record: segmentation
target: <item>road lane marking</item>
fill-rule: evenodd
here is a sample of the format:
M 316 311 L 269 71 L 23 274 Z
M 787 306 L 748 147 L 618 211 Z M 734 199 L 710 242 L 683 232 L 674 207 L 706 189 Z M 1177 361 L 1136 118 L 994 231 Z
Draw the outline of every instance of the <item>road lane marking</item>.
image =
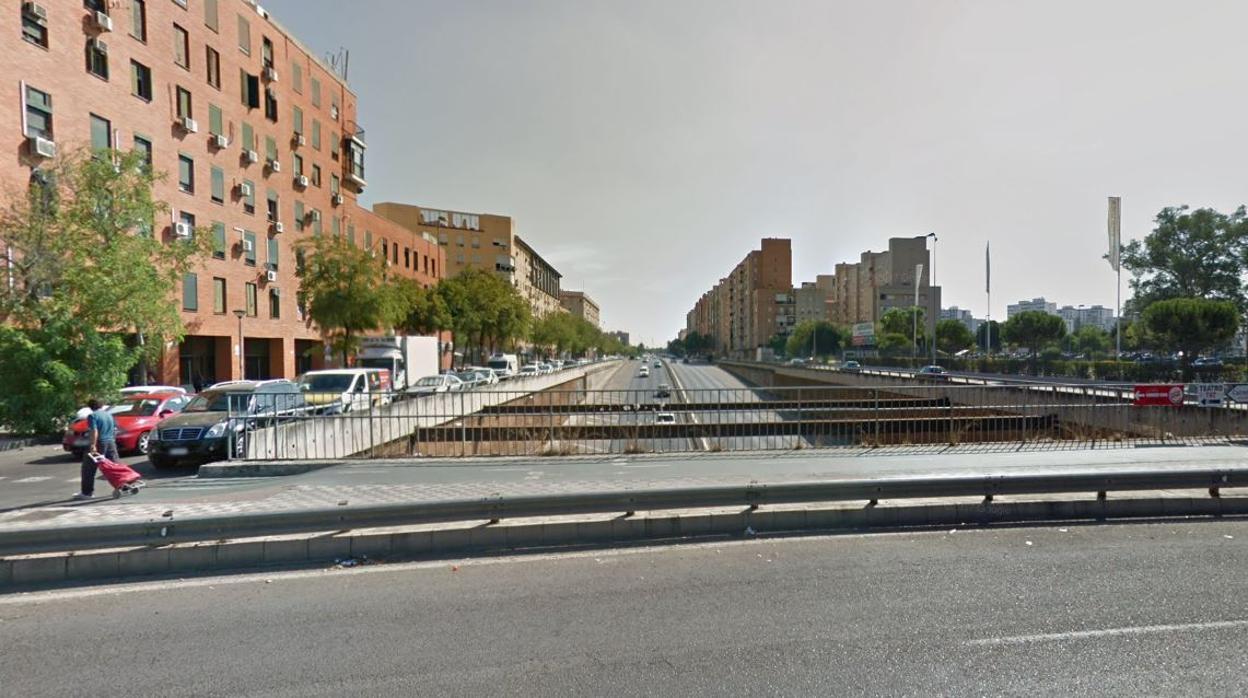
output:
M 28 476 L 30 477 L 21 478 L 13 481 L 15 484 L 40 482 L 53 479 L 51 476 Z
M 1232 620 L 1196 623 L 1125 627 L 1043 634 L 990 638 L 966 641 L 966 646 L 985 646 L 1020 645 L 1033 643 L 1050 642 L 1095 638 L 1204 630 L 1237 628 L 1248 626 L 1248 620 Z

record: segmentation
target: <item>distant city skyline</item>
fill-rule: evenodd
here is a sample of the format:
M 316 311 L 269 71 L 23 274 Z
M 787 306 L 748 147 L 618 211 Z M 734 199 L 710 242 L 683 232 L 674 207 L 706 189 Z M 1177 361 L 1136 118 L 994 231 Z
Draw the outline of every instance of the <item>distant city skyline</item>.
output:
M 1004 319 L 1006 304 L 1035 295 L 1113 307 L 1114 275 L 1105 261 L 1106 196 L 1123 196 L 1123 241 L 1145 236 L 1161 207 L 1184 204 L 1230 210 L 1244 201 L 1241 167 L 1248 145 L 1240 135 L 1248 53 L 1238 29 L 1248 23 L 1248 4 L 1149 0 L 973 2 L 902 0 L 890 3 L 697 1 L 465 3 L 372 0 L 349 8 L 328 0 L 272 0 L 263 4 L 318 54 L 350 49 L 350 86 L 361 95 L 361 122 L 380 147 L 369 151 L 370 186 L 363 199 L 431 202 L 459 210 L 504 213 L 563 275 L 567 286 L 588 292 L 601 306 L 602 324 L 651 343 L 674 338 L 690 305 L 762 237 L 792 238 L 794 280 L 810 280 L 893 238 L 936 232 L 935 282 L 944 288 L 944 301 L 985 317 L 983 246 L 993 243 L 992 318 Z

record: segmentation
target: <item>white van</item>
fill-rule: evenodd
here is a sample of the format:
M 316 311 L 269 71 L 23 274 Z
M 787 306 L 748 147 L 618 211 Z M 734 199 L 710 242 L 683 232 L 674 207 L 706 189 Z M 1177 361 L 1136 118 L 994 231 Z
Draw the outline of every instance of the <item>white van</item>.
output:
M 519 372 L 520 367 L 518 357 L 514 354 L 507 354 L 499 353 L 491 356 L 486 363 L 486 367 L 493 369 L 500 380 L 505 380 L 516 376 Z
M 355 411 L 368 410 L 371 402 L 376 400 L 379 404 L 384 395 L 382 375 L 377 369 L 331 369 L 311 371 L 299 377 L 296 381 L 304 394 L 307 403 L 314 412 L 325 414 L 337 414 Z

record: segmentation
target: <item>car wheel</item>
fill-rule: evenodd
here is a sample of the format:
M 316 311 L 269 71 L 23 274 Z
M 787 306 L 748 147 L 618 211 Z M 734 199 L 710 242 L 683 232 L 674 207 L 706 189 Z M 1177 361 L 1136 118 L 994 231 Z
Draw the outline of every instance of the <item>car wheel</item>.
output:
M 150 432 L 146 431 L 141 433 L 136 442 L 136 449 L 139 454 L 147 455 L 149 448 Z

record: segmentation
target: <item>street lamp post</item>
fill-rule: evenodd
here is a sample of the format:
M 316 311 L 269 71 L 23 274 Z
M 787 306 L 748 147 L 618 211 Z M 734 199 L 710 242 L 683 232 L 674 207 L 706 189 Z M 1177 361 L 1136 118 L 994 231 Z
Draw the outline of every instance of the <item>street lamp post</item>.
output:
M 936 302 L 935 291 L 936 284 L 935 267 L 936 243 L 938 239 L 935 233 L 929 233 L 925 236 L 931 239 L 932 243 L 930 266 L 929 291 L 929 296 L 933 306 L 932 329 L 932 335 L 929 339 L 931 346 L 932 365 L 936 364 L 936 336 L 935 328 L 939 321 L 940 310 L 939 303 Z
M 232 312 L 238 318 L 239 336 L 238 352 L 239 356 L 239 368 L 240 372 L 239 377 L 241 381 L 245 379 L 245 357 L 243 326 L 243 319 L 247 312 L 242 309 L 237 309 Z

